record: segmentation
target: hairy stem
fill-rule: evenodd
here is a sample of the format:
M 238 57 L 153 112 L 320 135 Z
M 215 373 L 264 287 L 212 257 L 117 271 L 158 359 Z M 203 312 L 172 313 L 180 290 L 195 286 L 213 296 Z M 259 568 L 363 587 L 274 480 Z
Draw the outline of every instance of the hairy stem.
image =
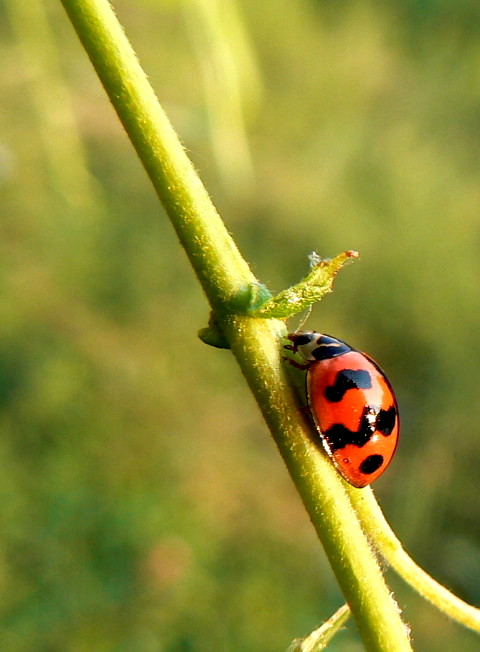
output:
M 377 550 L 396 572 L 419 593 L 446 614 L 471 629 L 480 632 L 480 610 L 465 602 L 453 594 L 435 580 L 414 562 L 406 552 L 390 527 L 373 495 L 369 488 L 361 491 L 355 490 L 349 491 L 351 499 L 365 531 Z
M 344 483 L 310 438 L 281 365 L 281 337 L 286 333 L 283 321 L 258 319 L 236 315 L 232 308 L 235 299 L 256 281 L 223 224 L 157 100 L 114 13 L 106 0 L 61 0 L 173 224 L 215 312 L 218 324 L 226 337 L 259 404 L 321 540 L 357 623 L 367 650 L 397 652 L 411 649 L 404 625 L 348 498 Z

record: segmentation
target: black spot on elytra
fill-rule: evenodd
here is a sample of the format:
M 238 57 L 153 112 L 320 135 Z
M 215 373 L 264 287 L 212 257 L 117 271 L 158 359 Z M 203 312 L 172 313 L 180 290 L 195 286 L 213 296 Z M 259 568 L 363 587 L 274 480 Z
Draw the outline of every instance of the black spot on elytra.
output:
M 333 452 L 342 448 L 349 444 L 350 444 L 360 447 L 364 446 L 370 439 L 374 431 L 370 426 L 366 427 L 362 427 L 356 432 L 349 429 L 341 424 L 335 424 L 323 434 L 328 443 L 330 448 Z
M 371 377 L 368 371 L 362 370 L 345 369 L 338 372 L 333 385 L 327 387 L 324 392 L 325 398 L 331 402 L 338 402 L 342 400 L 346 392 L 350 389 L 368 389 L 372 387 Z
M 361 473 L 368 475 L 373 473 L 379 469 L 382 465 L 384 461 L 383 456 L 378 454 L 374 454 L 365 458 L 360 465 L 359 469 Z
M 329 429 L 322 433 L 332 452 L 344 448 L 348 444 L 353 442 L 352 440 L 356 433 L 355 433 L 341 424 L 335 424 L 329 428 Z
M 390 435 L 395 425 L 396 415 L 396 411 L 393 406 L 388 410 L 379 409 L 374 406 L 365 406 L 357 431 L 353 431 L 341 424 L 335 424 L 328 429 L 323 434 L 332 452 L 340 449 L 349 444 L 362 448 L 371 438 L 373 434 L 377 431 L 386 436 Z
M 387 436 L 391 434 L 395 426 L 397 415 L 396 408 L 392 406 L 387 410 L 380 410 L 377 420 L 376 427 L 378 431 Z

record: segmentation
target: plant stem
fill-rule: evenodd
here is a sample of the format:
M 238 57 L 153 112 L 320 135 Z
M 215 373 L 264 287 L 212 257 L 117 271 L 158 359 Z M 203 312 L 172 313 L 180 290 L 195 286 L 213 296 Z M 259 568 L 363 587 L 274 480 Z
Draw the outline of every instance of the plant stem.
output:
M 352 502 L 365 531 L 376 548 L 385 560 L 408 583 L 419 593 L 447 615 L 471 629 L 480 632 L 480 610 L 465 602 L 446 589 L 415 563 L 405 551 L 386 520 L 371 490 L 359 490 L 350 492 Z
M 327 458 L 320 452 L 316 443 L 312 441 L 294 399 L 280 359 L 278 336 L 281 332 L 279 327 L 275 330 L 276 321 L 232 316 L 222 324 L 233 351 L 260 406 L 286 464 L 305 505 L 356 621 L 367 650 L 385 651 L 410 650 L 407 633 L 375 559 L 366 541 L 345 490 L 345 484 Z
M 397 652 L 411 650 L 407 633 L 372 552 L 353 510 L 342 481 L 333 467 L 310 439 L 281 362 L 281 337 L 286 333 L 283 321 L 258 319 L 236 315 L 231 311 L 232 301 L 256 280 L 230 237 L 154 94 L 117 19 L 106 0 L 61 0 L 144 166 L 147 171 L 188 255 L 215 312 L 218 322 L 241 366 L 310 515 L 355 618 L 367 650 Z
M 84 47 L 126 130 L 188 255 L 211 304 L 216 307 L 228 301 L 256 280 L 225 228 L 206 190 L 194 169 L 158 100 L 128 40 L 109 3 L 105 0 L 66 0 L 62 3 L 70 18 Z

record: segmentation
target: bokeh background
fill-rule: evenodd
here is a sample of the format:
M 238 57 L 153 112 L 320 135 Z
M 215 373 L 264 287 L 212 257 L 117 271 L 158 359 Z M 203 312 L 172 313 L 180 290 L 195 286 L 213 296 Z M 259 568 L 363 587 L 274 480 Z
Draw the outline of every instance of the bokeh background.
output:
M 281 460 L 230 353 L 205 347 L 196 336 L 208 319 L 208 307 L 187 260 L 59 2 L 52 0 L 0 1 L 1 104 L 0 169 L 1 212 L 0 227 L 0 648 L 7 651 L 272 652 L 286 649 L 293 638 L 309 633 L 342 604 L 342 597 Z M 480 603 L 480 410 L 477 390 L 480 382 L 480 4 L 466 0 L 375 0 L 332 2 L 317 0 L 118 0 L 115 7 L 167 111 L 231 231 L 262 282 L 276 292 L 302 278 L 312 249 L 327 257 L 353 247 L 362 257 L 339 275 L 334 293 L 317 306 L 307 326 L 339 336 L 377 358 L 397 390 L 403 424 L 400 446 L 392 466 L 374 487 L 388 518 L 411 555 L 433 575 L 469 602 Z M 479 650 L 479 638 L 439 614 L 390 572 L 387 577 L 413 630 L 415 648 L 424 652 Z M 359 652 L 362 648 L 352 622 L 328 648 L 337 652 Z

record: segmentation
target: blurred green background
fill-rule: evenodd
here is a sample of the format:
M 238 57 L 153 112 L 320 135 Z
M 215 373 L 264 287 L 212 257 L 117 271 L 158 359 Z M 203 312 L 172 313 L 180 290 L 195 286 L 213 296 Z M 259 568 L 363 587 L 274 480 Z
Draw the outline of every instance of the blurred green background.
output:
M 308 633 L 342 604 L 342 597 L 294 489 L 230 353 L 203 346 L 195 334 L 208 320 L 208 307 L 187 260 L 58 1 L 0 1 L 1 92 L 0 189 L 0 533 L 0 649 L 16 652 L 99 651 L 179 652 L 285 650 L 292 639 Z M 230 229 L 261 281 L 277 292 L 303 276 L 312 249 L 327 257 L 349 248 L 359 249 L 362 258 L 339 275 L 334 292 L 316 308 L 307 326 L 341 337 L 379 360 L 397 390 L 403 424 L 400 446 L 392 466 L 374 487 L 389 520 L 413 558 L 470 603 L 480 603 L 480 412 L 478 396 L 480 377 L 480 4 L 466 0 L 362 1 L 258 0 L 122 0 L 114 5 L 165 107 Z M 387 574 L 420 651 L 479 650 L 480 639 L 436 612 L 391 573 Z M 328 648 L 337 652 L 359 652 L 362 648 L 352 622 Z

